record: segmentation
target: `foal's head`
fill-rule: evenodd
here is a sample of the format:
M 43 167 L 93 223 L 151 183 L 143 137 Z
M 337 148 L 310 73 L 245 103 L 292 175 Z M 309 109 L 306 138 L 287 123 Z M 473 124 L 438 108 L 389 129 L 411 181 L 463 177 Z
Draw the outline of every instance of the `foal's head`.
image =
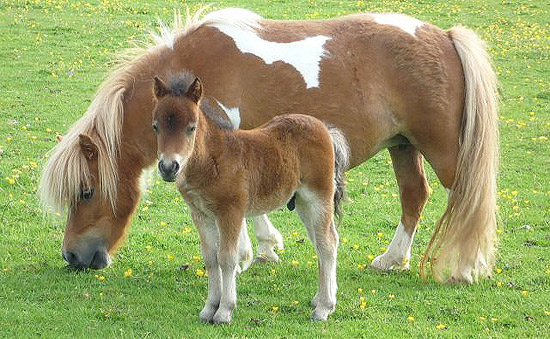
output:
M 183 74 L 177 78 L 168 86 L 157 76 L 154 80 L 154 94 L 157 100 L 153 114 L 152 128 L 157 136 L 158 156 L 159 160 L 158 167 L 162 177 L 166 181 L 175 181 L 176 176 L 182 169 L 193 152 L 197 127 L 199 120 L 200 101 L 202 96 L 202 85 L 200 79 L 187 74 Z

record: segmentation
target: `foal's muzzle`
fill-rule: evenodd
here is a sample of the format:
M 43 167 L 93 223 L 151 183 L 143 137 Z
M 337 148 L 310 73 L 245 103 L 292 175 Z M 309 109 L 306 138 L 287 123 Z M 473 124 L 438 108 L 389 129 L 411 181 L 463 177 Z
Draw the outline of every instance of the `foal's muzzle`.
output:
M 167 161 L 163 160 L 159 160 L 158 165 L 159 171 L 164 181 L 170 182 L 174 182 L 180 167 L 178 162 L 175 160 L 171 160 Z

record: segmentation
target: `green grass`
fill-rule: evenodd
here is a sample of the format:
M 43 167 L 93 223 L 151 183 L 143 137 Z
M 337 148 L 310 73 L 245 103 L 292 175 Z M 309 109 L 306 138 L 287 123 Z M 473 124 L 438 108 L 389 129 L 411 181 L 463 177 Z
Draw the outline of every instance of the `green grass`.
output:
M 63 134 L 85 111 L 95 90 L 112 65 L 113 56 L 157 24 L 157 18 L 170 22 L 172 9 L 184 6 L 174 1 L 88 1 L 0 1 L 0 217 L 0 337 L 238 337 L 352 337 L 549 337 L 550 333 L 550 189 L 548 177 L 550 135 L 550 7 L 547 1 L 457 1 L 453 3 L 433 1 L 225 1 L 213 7 L 239 6 L 251 9 L 268 18 L 323 18 L 358 12 L 403 12 L 445 28 L 461 23 L 476 30 L 489 44 L 501 85 L 500 129 L 502 158 L 499 176 L 500 245 L 494 278 L 472 285 L 441 285 L 419 281 L 417 264 L 445 204 L 445 194 L 431 170 L 428 176 L 433 193 L 426 207 L 413 250 L 411 272 L 381 273 L 362 268 L 389 243 L 400 215 L 397 189 L 387 151 L 349 172 L 349 202 L 345 204 L 345 218 L 339 230 L 342 242 L 339 251 L 337 310 L 326 323 L 309 322 L 310 304 L 318 280 L 313 248 L 295 214 L 282 210 L 272 214 L 272 219 L 284 236 L 286 248 L 278 264 L 255 264 L 238 279 L 239 303 L 231 326 L 212 326 L 199 323 L 198 314 L 206 297 L 207 279 L 196 273 L 203 268 L 197 234 L 174 187 L 158 180 L 140 205 L 127 240 L 110 268 L 99 271 L 72 272 L 66 269 L 60 251 L 64 228 L 64 217 L 43 217 L 35 194 L 45 153 L 55 145 L 55 133 Z M 532 225 L 533 231 L 519 230 L 519 226 Z M 366 308 L 360 309 L 360 296 L 365 298 Z M 131 268 L 131 277 L 123 276 Z M 192 9 L 200 4 L 188 3 Z

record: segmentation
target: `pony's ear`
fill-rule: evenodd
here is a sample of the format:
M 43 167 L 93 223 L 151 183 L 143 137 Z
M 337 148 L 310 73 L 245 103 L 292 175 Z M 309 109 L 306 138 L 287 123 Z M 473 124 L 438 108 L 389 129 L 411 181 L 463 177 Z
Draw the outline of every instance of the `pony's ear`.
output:
M 96 160 L 99 152 L 97 146 L 89 136 L 84 134 L 80 134 L 79 137 L 79 143 L 82 151 L 87 160 Z
M 170 92 L 168 88 L 164 82 L 157 76 L 155 76 L 154 79 L 154 85 L 153 90 L 154 94 L 157 98 L 161 98 L 168 94 Z
M 203 92 L 202 84 L 201 80 L 197 77 L 189 87 L 187 91 L 186 96 L 196 103 L 198 103 L 202 96 L 202 90 Z

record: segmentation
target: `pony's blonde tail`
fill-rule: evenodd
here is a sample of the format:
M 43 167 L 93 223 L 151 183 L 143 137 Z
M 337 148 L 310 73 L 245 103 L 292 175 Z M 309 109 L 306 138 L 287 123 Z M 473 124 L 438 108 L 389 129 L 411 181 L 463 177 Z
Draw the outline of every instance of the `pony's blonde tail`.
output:
M 496 174 L 498 165 L 497 80 L 483 42 L 474 32 L 463 27 L 455 27 L 448 32 L 462 63 L 465 82 L 465 101 L 460 133 L 459 148 L 455 178 L 449 196 L 447 209 L 438 223 L 421 263 L 421 273 L 424 280 L 426 276 L 426 261 L 430 262 L 432 275 L 436 281 L 461 281 L 472 282 L 481 277 L 490 276 L 493 268 L 496 237 Z

